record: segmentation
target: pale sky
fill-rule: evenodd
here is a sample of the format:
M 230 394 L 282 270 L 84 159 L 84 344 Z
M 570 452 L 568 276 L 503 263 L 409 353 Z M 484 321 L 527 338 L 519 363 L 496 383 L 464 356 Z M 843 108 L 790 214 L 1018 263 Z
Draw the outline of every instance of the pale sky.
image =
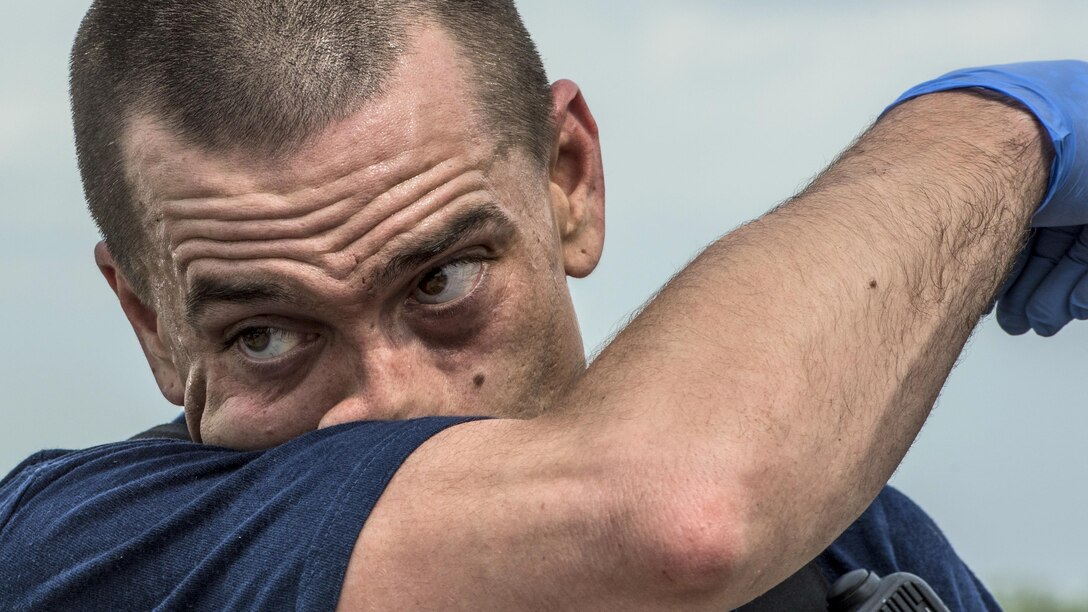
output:
M 905 88 L 957 67 L 1047 58 L 1088 58 L 1088 3 L 1073 1 L 862 2 L 852 1 L 796 2 L 525 0 L 519 3 L 552 78 L 570 77 L 581 85 L 601 127 L 608 192 L 608 233 L 605 256 L 597 273 L 572 285 L 589 353 L 705 244 L 796 192 Z M 81 447 L 120 439 L 177 414 L 157 392 L 133 335 L 91 259 L 96 233 L 84 208 L 75 162 L 66 99 L 66 54 L 88 1 L 3 2 L 0 36 L 0 174 L 7 220 L 0 243 L 0 314 L 7 318 L 11 350 L 0 354 L 0 384 L 6 393 L 0 407 L 0 473 L 30 453 L 44 447 Z M 984 322 L 951 378 L 936 411 L 893 481 L 931 513 L 969 564 L 994 589 L 1014 578 L 1072 593 L 1088 593 L 1088 526 L 1085 522 L 1088 412 L 1079 385 L 1088 361 L 1088 324 L 1074 325 L 1052 339 L 1005 336 L 990 319 Z

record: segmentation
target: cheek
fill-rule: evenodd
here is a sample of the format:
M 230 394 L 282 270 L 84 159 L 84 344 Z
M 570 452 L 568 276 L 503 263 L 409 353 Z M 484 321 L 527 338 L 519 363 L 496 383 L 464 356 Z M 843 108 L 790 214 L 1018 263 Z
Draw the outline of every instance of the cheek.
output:
M 512 284 L 510 293 L 513 297 L 500 303 L 490 312 L 488 325 L 475 344 L 460 355 L 467 366 L 459 369 L 466 374 L 467 381 L 463 385 L 482 414 L 519 418 L 535 416 L 551 407 L 560 395 L 578 376 L 584 368 L 584 356 L 575 318 L 565 287 L 548 282 Z

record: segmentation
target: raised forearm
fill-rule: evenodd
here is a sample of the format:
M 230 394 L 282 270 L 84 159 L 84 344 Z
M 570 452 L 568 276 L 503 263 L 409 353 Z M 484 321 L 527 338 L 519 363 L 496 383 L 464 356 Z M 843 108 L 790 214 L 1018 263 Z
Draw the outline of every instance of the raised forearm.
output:
M 599 414 L 600 440 L 629 441 L 634 475 L 655 474 L 682 488 L 660 493 L 694 500 L 693 507 L 672 510 L 696 515 L 695 522 L 712 520 L 715 512 L 741 524 L 740 536 L 729 544 L 731 582 L 753 595 L 780 580 L 821 550 L 859 514 L 891 474 L 918 431 L 969 334 L 997 290 L 1025 234 L 1031 213 L 1045 190 L 1047 154 L 1030 115 L 1004 103 L 963 92 L 927 96 L 895 108 L 797 199 L 715 243 L 672 281 L 596 361 L 569 404 Z M 654 494 L 627 483 L 637 496 Z

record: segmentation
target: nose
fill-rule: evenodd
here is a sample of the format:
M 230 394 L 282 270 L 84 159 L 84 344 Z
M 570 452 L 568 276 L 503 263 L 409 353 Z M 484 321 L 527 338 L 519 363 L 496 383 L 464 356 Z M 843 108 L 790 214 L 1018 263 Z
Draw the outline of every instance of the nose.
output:
M 364 357 L 355 384 L 350 389 L 349 394 L 334 405 L 321 417 L 318 429 L 351 422 L 369 420 L 396 420 L 443 414 L 449 410 L 447 374 L 429 365 L 420 356 L 404 350 L 386 349 L 369 350 Z

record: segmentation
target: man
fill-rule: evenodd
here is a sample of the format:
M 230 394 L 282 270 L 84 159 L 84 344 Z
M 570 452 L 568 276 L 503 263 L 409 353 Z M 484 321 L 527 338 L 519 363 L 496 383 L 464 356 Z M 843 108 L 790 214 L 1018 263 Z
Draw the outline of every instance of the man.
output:
M 1084 171 L 1059 149 L 1055 168 L 1034 116 L 1007 99 L 974 92 L 934 94 L 899 105 L 804 194 L 789 205 L 712 246 L 662 292 L 586 372 L 563 276 L 585 276 L 597 263 L 603 237 L 603 185 L 595 124 L 575 85 L 561 81 L 549 90 L 511 8 L 503 3 L 282 4 L 100 3 L 92 8 L 74 52 L 73 103 L 87 196 L 106 237 L 95 256 L 137 333 L 164 396 L 183 406 L 194 444 L 154 440 L 33 458 L 4 482 L 5 552 L 40 550 L 45 557 L 8 575 L 6 601 L 37 605 L 107 605 L 112 596 L 135 606 L 341 605 L 374 608 L 732 607 L 750 601 L 820 553 L 867 507 L 913 438 L 963 342 L 1000 284 L 1051 177 L 1047 211 L 1078 216 L 1067 193 Z M 956 568 L 945 595 L 974 586 L 965 568 Z M 425 415 L 478 415 L 533 418 L 406 420 Z M 1002 302 L 1005 319 L 1027 309 L 1025 299 Z M 956 601 L 993 604 L 978 588 Z M 240 453 L 207 446 L 271 450 Z M 529 66 L 509 69 L 520 52 Z M 878 545 L 897 538 L 871 533 Z

